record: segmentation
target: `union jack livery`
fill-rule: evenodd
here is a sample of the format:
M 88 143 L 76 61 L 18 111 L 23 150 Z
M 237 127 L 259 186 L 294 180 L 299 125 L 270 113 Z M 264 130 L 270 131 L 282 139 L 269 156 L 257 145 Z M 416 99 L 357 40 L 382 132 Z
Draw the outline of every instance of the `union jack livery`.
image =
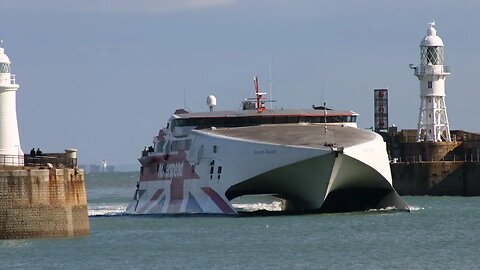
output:
M 176 111 L 154 139 L 154 146 L 144 150 L 140 159 L 141 171 L 133 199 L 127 207 L 126 214 L 183 214 L 187 213 L 236 214 L 236 209 L 231 205 L 231 200 L 243 195 L 266 194 L 277 196 L 285 201 L 285 210 L 298 211 L 339 212 L 389 208 L 408 211 L 407 206 L 394 189 L 385 144 L 381 136 L 373 132 L 357 128 L 356 123 L 357 114 L 350 111 L 334 111 L 323 106 L 305 110 L 265 109 L 265 94 L 258 91 L 258 79 L 255 78 L 255 97 L 244 101 L 240 111 L 212 111 L 216 101 L 212 95 L 208 97 L 210 112 L 191 113 L 181 109 Z

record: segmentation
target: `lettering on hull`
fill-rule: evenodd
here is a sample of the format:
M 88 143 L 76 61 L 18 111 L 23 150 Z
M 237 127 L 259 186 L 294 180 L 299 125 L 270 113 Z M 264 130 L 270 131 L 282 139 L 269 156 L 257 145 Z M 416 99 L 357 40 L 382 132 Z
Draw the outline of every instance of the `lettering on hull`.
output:
M 263 149 L 261 150 L 254 150 L 254 154 L 258 155 L 261 154 L 268 154 L 268 155 L 272 154 L 276 154 L 276 150 L 272 149 Z

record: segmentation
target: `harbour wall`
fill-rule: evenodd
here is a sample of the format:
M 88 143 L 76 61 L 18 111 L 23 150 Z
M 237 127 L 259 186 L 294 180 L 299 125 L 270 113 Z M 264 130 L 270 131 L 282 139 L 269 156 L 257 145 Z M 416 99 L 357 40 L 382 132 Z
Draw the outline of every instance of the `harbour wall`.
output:
M 382 134 L 387 144 L 387 149 L 392 160 L 391 164 L 392 178 L 394 187 L 400 195 L 468 196 L 480 196 L 480 134 L 461 131 L 451 131 L 453 142 L 415 142 L 415 136 L 416 130 L 403 130 L 399 132 L 389 130 L 388 133 Z
M 20 167 L 8 166 L 0 166 L 0 239 L 73 236 L 87 235 L 89 231 L 89 225 L 84 171 L 80 169 L 61 166 L 54 167 L 50 162 L 45 166 L 41 165 L 42 159 L 35 158 L 36 166 L 24 166 Z
M 444 196 L 480 196 L 480 162 L 449 161 L 427 162 L 406 163 L 399 163 L 391 164 L 391 168 L 394 187 L 400 195 L 421 195 Z

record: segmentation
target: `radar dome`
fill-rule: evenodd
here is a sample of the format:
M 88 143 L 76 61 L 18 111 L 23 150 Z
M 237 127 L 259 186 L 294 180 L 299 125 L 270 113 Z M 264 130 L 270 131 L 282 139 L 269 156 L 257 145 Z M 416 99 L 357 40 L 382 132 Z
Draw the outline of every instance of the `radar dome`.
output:
M 207 98 L 207 105 L 209 108 L 211 112 L 213 108 L 213 107 L 217 105 L 216 102 L 216 97 L 212 95 L 209 95 Z

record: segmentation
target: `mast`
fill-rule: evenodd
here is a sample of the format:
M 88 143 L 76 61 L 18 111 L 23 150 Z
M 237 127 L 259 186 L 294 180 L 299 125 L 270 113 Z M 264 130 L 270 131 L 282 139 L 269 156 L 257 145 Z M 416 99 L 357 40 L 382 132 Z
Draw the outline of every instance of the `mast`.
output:
M 265 111 L 265 107 L 263 105 L 261 101 L 263 95 L 265 95 L 265 93 L 263 93 L 259 92 L 259 87 L 258 76 L 255 75 L 254 78 L 254 84 L 256 103 L 256 107 L 258 112 L 262 112 Z

